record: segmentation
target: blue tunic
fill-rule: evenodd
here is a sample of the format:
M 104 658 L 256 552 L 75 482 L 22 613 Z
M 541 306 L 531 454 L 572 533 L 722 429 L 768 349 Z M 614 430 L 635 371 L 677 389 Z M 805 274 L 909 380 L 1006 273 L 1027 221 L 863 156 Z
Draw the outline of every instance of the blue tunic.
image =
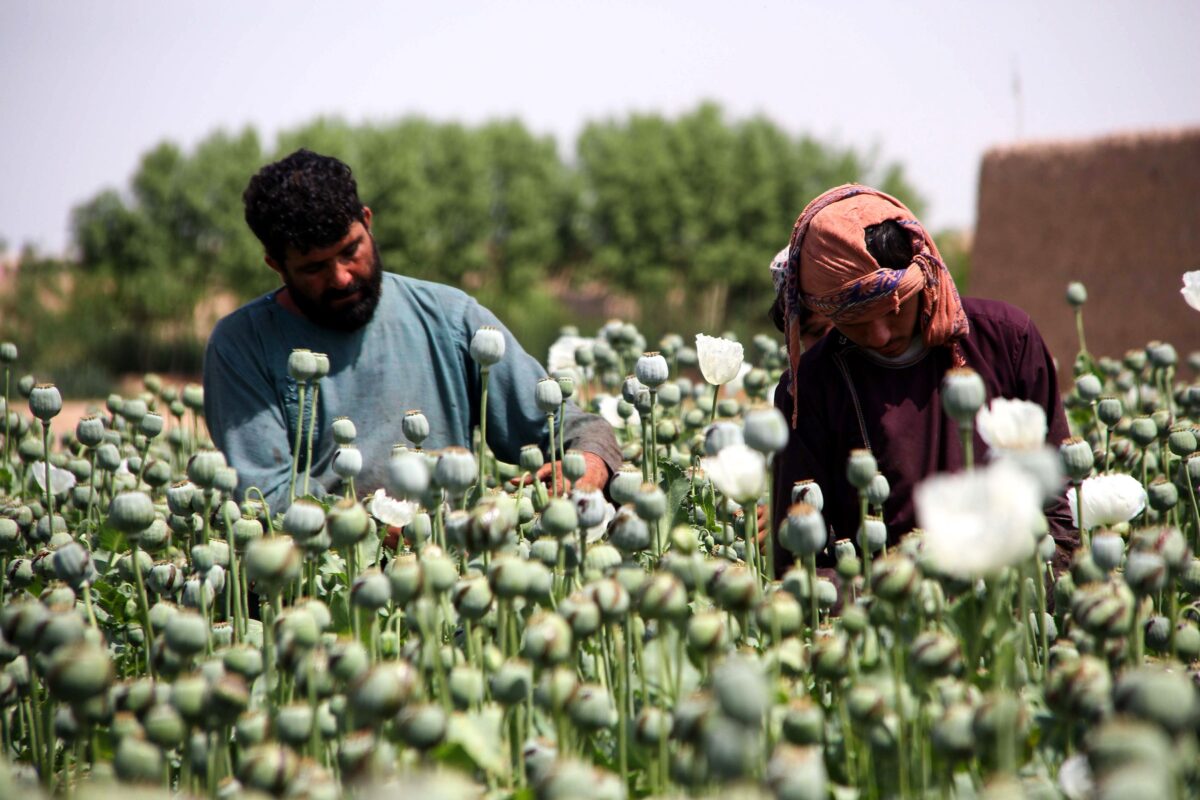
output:
M 468 352 L 475 330 L 489 324 L 503 332 L 507 347 L 503 359 L 490 369 L 487 430 L 489 446 L 498 459 L 515 464 L 522 445 L 536 443 L 545 451 L 548 441 L 546 418 L 536 407 L 533 388 L 546 373 L 490 311 L 456 288 L 384 272 L 380 302 L 370 323 L 354 332 L 325 329 L 284 308 L 275 299 L 276 290 L 251 301 L 217 323 L 208 342 L 204 364 L 205 416 L 213 441 L 239 473 L 239 498 L 250 485 L 260 488 L 275 511 L 287 506 L 298 413 L 298 387 L 287 371 L 292 349 L 305 348 L 328 355 L 331 372 L 321 380 L 310 492 L 317 495 L 338 490 L 341 481 L 330 469 L 336 448 L 332 433 L 333 419 L 343 415 L 354 421 L 364 466 L 354 485 L 360 495 L 384 486 L 393 444 L 405 443 L 400 423 L 408 409 L 420 409 L 429 420 L 430 432 L 422 447 L 429 450 L 455 445 L 471 448 L 472 430 L 479 422 L 480 369 Z M 599 455 L 614 473 L 622 461 L 610 425 L 569 403 L 565 423 L 566 445 Z M 306 407 L 311 407 L 312 387 L 307 388 Z

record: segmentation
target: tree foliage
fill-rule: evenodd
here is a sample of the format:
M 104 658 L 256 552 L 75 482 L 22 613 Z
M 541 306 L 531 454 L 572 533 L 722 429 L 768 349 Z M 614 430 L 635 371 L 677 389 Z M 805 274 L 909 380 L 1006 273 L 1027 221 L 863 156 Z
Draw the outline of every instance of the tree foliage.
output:
M 473 127 L 412 116 L 385 123 L 353 124 L 325 117 L 280 134 L 272 149 L 264 149 L 255 130 L 213 133 L 188 152 L 167 141 L 146 152 L 126 191 L 105 191 L 79 206 L 73 214 L 74 259 L 60 266 L 70 288 L 61 313 L 86 324 L 91 334 L 66 360 L 107 364 L 114 370 L 196 368 L 207 321 L 196 317 L 197 304 L 224 293 L 241 302 L 274 288 L 278 279 L 262 262 L 261 248 L 243 222 L 241 194 L 249 178 L 262 165 L 302 146 L 341 158 L 354 168 L 362 198 L 374 210 L 373 229 L 385 269 L 463 287 L 496 310 L 533 351 L 539 353 L 569 313 L 556 304 L 546 279 L 593 281 L 642 301 L 642 325 L 650 334 L 667 327 L 759 329 L 772 295 L 766 264 L 788 238 L 793 221 L 806 202 L 827 187 L 849 181 L 871 182 L 899 196 L 919 211 L 922 205 L 899 164 L 880 163 L 877 155 L 789 133 L 764 117 L 730 121 L 715 104 L 704 104 L 679 117 L 642 113 L 589 123 L 577 138 L 571 162 L 563 158 L 554 139 L 532 133 L 518 120 L 497 120 Z M 14 336 L 47 317 L 10 303 L 0 334 Z

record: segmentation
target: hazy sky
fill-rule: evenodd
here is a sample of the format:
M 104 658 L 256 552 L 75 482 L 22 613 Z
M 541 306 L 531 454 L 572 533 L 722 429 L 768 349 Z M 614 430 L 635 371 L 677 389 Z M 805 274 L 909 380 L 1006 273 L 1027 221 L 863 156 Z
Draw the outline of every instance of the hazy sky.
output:
M 254 125 L 268 144 L 278 131 L 326 113 L 353 121 L 390 119 L 411 112 L 472 123 L 496 116 L 518 116 L 532 128 L 569 144 L 584 122 L 633 110 L 680 113 L 709 98 L 721 103 L 732 118 L 763 113 L 793 133 L 808 132 L 837 143 L 878 148 L 883 158 L 901 161 L 929 201 L 929 226 L 972 225 L 979 160 L 987 148 L 1017 139 L 1071 138 L 1138 129 L 1200 125 L 1200 2 L 1127 2 L 1028 0 L 1000 2 L 594 2 L 317 2 L 116 0 L 0 0 L 0 235 L 12 250 L 29 241 L 53 253 L 68 242 L 70 209 L 105 187 L 125 187 L 141 153 L 166 138 L 189 147 L 214 129 Z

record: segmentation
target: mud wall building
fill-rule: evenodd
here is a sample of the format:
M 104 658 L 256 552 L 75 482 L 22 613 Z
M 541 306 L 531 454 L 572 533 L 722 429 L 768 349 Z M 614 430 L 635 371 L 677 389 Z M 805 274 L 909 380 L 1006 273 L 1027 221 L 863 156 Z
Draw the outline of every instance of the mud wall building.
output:
M 1029 312 L 1060 364 L 1060 381 L 1064 386 L 1070 381 L 1070 366 L 1078 347 L 1073 317 L 1065 300 L 1065 288 L 1071 280 L 1084 281 L 1090 297 L 1084 311 L 1088 349 L 1095 355 L 1118 356 L 1155 338 L 1174 344 L 1183 362 L 1191 351 L 1200 350 L 1200 314 L 1187 306 L 1180 294 L 1182 272 L 1200 269 L 1200 129 L 1132 134 L 1084 141 L 1030 143 L 992 149 L 982 162 L 969 294 L 1008 301 Z M 1182 364 L 1180 377 L 1195 378 Z

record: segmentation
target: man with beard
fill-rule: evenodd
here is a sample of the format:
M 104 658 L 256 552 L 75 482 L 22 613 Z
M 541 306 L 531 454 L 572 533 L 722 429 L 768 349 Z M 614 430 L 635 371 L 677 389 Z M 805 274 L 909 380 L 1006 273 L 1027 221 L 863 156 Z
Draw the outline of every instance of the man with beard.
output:
M 505 337 L 505 356 L 489 370 L 488 447 L 503 461 L 516 462 L 523 444 L 547 445 L 546 417 L 534 404 L 534 387 L 546 373 L 490 311 L 456 288 L 385 272 L 371 231 L 372 211 L 359 200 L 356 183 L 347 164 L 303 149 L 255 174 L 243 195 L 246 222 L 264 246 L 266 264 L 279 275 L 284 286 L 246 304 L 219 322 L 210 337 L 204 361 L 205 414 L 213 441 L 239 473 L 239 494 L 253 486 L 262 491 L 274 511 L 290 504 L 292 453 L 300 420 L 298 388 L 287 367 L 293 349 L 302 348 L 328 355 L 330 370 L 320 382 L 309 491 L 317 495 L 343 490 L 332 464 L 337 447 L 331 430 L 336 417 L 345 416 L 355 423 L 363 467 L 354 484 L 360 496 L 384 485 L 393 444 L 406 443 L 401 424 L 408 409 L 421 409 L 430 424 L 424 450 L 471 445 L 473 429 L 479 424 L 480 374 L 468 351 L 471 338 L 480 327 L 493 326 Z M 611 429 L 603 420 L 568 404 L 564 425 L 565 444 L 583 451 L 588 470 L 578 483 L 584 488 L 603 488 L 622 460 Z

